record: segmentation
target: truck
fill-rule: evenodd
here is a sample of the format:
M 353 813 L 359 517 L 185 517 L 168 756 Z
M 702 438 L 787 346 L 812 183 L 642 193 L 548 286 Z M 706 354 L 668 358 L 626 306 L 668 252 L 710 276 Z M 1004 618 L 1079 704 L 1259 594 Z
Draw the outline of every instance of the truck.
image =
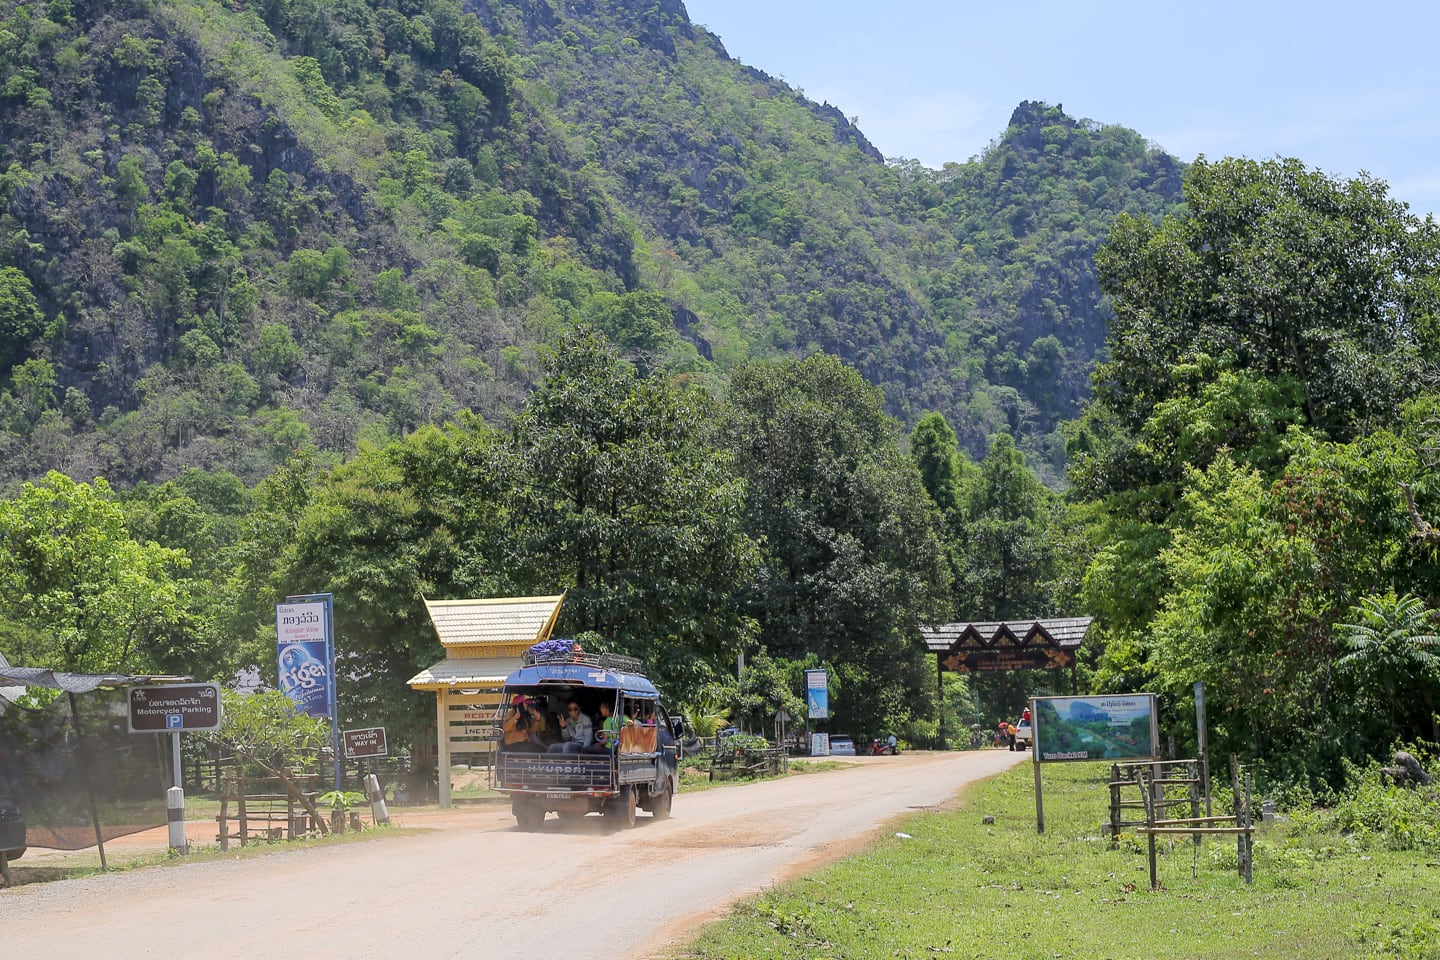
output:
M 8 887 L 13 881 L 12 872 L 8 863 L 23 856 L 26 851 L 26 824 L 16 803 L 11 799 L 4 795 L 4 778 L 0 775 L 0 887 Z
M 1028 751 L 1033 749 L 1033 729 L 1031 720 L 1023 717 L 1015 728 L 1014 745 L 1013 749 L 1017 751 Z
M 596 812 L 627 827 L 636 824 L 637 809 L 646 811 L 656 820 L 669 818 L 678 781 L 682 726 L 668 714 L 653 683 L 643 674 L 640 660 L 616 654 L 582 652 L 578 647 L 557 652 L 548 643 L 525 653 L 521 667 L 507 677 L 492 734 L 497 740 L 496 789 L 507 795 L 519 830 L 538 831 L 551 811 L 565 821 Z M 593 720 L 597 743 L 581 752 L 567 752 L 553 740 L 561 719 L 572 702 Z M 544 736 L 510 746 L 503 743 L 507 713 L 523 709 L 537 717 Z M 615 729 L 606 731 L 601 720 L 601 703 L 607 704 Z

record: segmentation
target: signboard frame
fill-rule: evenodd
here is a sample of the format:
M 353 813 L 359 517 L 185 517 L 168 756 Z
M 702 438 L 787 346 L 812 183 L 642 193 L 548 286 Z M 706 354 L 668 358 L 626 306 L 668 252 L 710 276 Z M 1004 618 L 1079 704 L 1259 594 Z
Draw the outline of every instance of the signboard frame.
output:
M 1032 702 L 1033 757 L 1036 763 L 1114 761 L 1143 761 L 1160 759 L 1157 699 L 1155 693 L 1123 694 L 1035 698 Z M 1096 725 L 1125 732 L 1108 734 Z M 1088 743 L 1101 743 L 1100 750 L 1081 746 Z M 1137 726 L 1144 726 L 1144 738 L 1137 735 Z
M 342 731 L 343 757 L 348 760 L 354 760 L 388 756 L 388 747 L 385 727 L 377 727 L 359 728 Z M 379 749 L 367 749 L 363 752 L 356 750 L 358 746 L 364 745 L 367 740 Z
M 177 733 L 191 731 L 206 731 L 219 729 L 223 718 L 220 684 L 216 683 L 139 684 L 129 688 L 127 695 L 127 720 L 129 733 Z M 142 725 L 137 726 L 137 708 L 162 719 L 160 726 L 150 726 L 142 717 Z M 164 709 L 173 705 L 179 709 Z
M 828 719 L 830 715 L 828 708 L 828 671 L 821 669 L 806 669 L 805 674 L 807 712 L 808 719 Z

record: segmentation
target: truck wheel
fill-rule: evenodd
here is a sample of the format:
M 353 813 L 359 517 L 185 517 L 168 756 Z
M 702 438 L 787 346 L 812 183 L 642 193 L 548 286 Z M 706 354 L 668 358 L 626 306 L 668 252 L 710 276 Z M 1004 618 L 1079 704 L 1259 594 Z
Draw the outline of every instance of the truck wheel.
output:
M 673 801 L 673 781 L 667 781 L 667 787 L 663 794 L 652 797 L 650 808 L 653 820 L 661 820 L 668 819 L 671 813 Z
M 621 820 L 624 827 L 633 827 L 636 822 L 636 792 L 633 785 L 624 785 L 617 796 L 611 799 L 606 807 L 605 813 L 607 817 L 614 817 Z
M 518 828 L 524 831 L 535 831 L 541 828 L 546 815 L 543 807 L 533 801 L 516 798 L 512 804 L 512 811 L 516 819 Z

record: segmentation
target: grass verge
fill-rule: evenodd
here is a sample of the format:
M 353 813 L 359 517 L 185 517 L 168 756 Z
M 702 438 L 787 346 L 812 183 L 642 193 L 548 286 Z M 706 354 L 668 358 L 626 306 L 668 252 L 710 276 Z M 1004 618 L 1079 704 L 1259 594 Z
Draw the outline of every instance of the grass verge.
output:
M 909 817 L 866 852 L 746 902 L 727 918 L 710 925 L 672 957 L 699 960 L 727 958 L 1004 958 L 1187 958 L 1282 957 L 1289 959 L 1371 957 L 1440 960 L 1440 863 L 1434 853 L 1388 851 L 1342 835 L 1301 832 L 1285 822 L 1264 825 L 1256 834 L 1253 883 L 1247 887 L 1237 875 L 1234 840 L 1209 838 L 1197 849 L 1187 837 L 1160 844 L 1159 891 L 1151 891 L 1145 839 L 1123 834 L 1114 845 L 1098 831 L 1108 807 L 1107 767 L 1087 764 L 1046 766 L 1044 784 L 1047 833 L 1036 834 L 1032 768 L 1028 764 L 970 789 L 956 810 Z

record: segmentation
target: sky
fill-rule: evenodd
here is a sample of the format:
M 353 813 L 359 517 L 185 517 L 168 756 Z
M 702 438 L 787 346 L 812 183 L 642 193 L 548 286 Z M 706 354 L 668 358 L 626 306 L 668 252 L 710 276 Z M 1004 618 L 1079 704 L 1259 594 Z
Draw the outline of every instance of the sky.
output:
M 1069 116 L 1129 127 L 1185 162 L 1198 156 L 1294 157 L 1334 178 L 1349 178 L 1363 171 L 1390 184 L 1390 195 L 1423 215 L 1440 209 L 1440 4 L 1381 0 L 1364 3 L 1211 0 L 1208 4 L 1117 1 L 1095 3 L 934 0 L 684 0 L 691 20 L 718 35 L 731 56 L 857 118 L 860 129 L 887 158 L 911 158 L 933 168 L 974 158 L 1003 133 L 1013 109 L 1024 99 L 1062 105 Z

